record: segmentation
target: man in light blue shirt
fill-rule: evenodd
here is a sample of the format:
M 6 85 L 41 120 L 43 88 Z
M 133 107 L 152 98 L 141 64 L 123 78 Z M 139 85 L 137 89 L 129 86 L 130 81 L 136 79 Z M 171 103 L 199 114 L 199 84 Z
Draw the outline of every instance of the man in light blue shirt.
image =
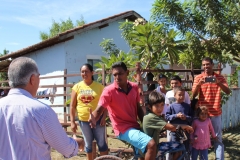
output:
M 8 72 L 9 84 L 11 89 L 6 97 L 0 99 L 0 125 L 1 129 L 0 134 L 0 159 L 7 160 L 48 160 L 50 159 L 51 146 L 66 157 L 71 157 L 77 155 L 81 142 L 77 142 L 72 138 L 68 137 L 59 122 L 56 113 L 47 105 L 42 103 L 35 98 L 36 93 L 39 86 L 39 74 L 37 66 L 34 60 L 26 57 L 21 57 L 12 61 L 9 67 Z

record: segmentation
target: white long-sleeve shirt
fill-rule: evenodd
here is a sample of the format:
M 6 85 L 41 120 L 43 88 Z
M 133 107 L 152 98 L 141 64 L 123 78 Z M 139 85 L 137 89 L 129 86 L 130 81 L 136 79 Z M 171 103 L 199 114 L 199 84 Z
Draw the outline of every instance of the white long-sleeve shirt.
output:
M 30 93 L 25 90 L 21 89 L 11 89 L 9 93 L 6 97 L 0 99 L 0 159 L 7 160 L 47 160 L 51 159 L 50 155 L 51 147 L 55 149 L 66 157 L 71 157 L 76 155 L 78 151 L 78 146 L 77 142 L 73 139 L 67 136 L 61 125 L 58 120 L 56 113 L 47 105 L 42 103 L 36 99 L 32 97 Z

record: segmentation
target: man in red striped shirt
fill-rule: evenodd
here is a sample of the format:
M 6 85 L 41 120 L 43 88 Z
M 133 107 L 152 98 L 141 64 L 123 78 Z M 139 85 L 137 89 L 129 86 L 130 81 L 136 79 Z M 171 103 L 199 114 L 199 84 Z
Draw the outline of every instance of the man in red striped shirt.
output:
M 212 59 L 208 57 L 207 57 L 202 60 L 202 66 L 204 70 L 205 71 L 201 74 L 196 76 L 194 80 L 194 85 L 193 83 L 192 92 L 194 98 L 198 95 L 199 95 L 199 101 L 198 101 L 200 106 L 207 106 L 209 111 L 209 115 L 211 119 L 217 138 L 218 136 L 218 141 L 214 142 L 214 146 L 216 155 L 216 159 L 223 160 L 224 158 L 224 146 L 222 142 L 222 129 L 221 116 L 222 112 L 221 107 L 221 90 L 227 94 L 231 94 L 231 90 L 228 87 L 227 83 L 224 77 L 221 75 L 214 72 L 213 69 L 214 64 Z

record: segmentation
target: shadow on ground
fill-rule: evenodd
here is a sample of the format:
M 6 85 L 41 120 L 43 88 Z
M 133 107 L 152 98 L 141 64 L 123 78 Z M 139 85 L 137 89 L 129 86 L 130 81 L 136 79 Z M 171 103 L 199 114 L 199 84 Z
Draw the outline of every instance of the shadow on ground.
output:
M 227 130 L 223 132 L 223 142 L 225 146 L 225 150 L 224 157 L 225 155 L 225 160 L 236 160 L 240 159 L 240 126 Z M 126 146 L 127 145 L 118 140 L 114 139 L 109 139 L 108 142 L 110 148 L 125 148 Z M 52 149 L 51 156 L 52 160 L 64 160 L 64 157 L 59 153 L 56 150 Z M 77 156 L 70 158 L 70 160 L 82 160 L 86 159 L 86 156 L 84 152 L 79 152 Z M 214 160 L 215 158 L 214 149 L 212 148 L 210 149 L 209 150 L 209 160 Z M 131 154 L 127 153 L 122 153 L 123 158 L 124 157 L 129 157 L 124 159 L 128 159 Z M 110 129 L 109 133 L 111 131 Z
M 223 132 L 223 142 L 225 146 L 225 149 L 224 156 L 226 160 L 235 160 L 240 159 L 240 130 L 240 126 L 239 126 L 232 129 L 227 130 Z M 209 160 L 213 160 L 215 159 L 214 148 L 211 148 L 209 151 Z

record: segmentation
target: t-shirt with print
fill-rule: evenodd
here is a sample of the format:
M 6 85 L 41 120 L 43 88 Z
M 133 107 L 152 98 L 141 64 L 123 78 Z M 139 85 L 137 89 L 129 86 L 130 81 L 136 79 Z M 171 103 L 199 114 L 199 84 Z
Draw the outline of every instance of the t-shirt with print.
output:
M 171 90 L 167 92 L 166 95 L 165 100 L 165 104 L 169 106 L 170 104 L 171 106 L 171 104 L 176 102 L 176 100 L 174 96 L 174 92 L 175 91 Z M 189 95 L 185 90 L 185 96 L 184 101 L 185 103 L 190 104 L 191 103 Z
M 93 81 L 89 86 L 87 85 L 82 81 L 73 86 L 72 90 L 74 90 L 77 94 L 77 111 L 79 120 L 84 121 L 88 121 L 89 117 L 89 108 L 93 109 L 92 110 L 92 111 L 96 109 L 98 102 L 103 90 L 104 86 L 101 84 L 97 82 Z
M 156 144 L 160 143 L 159 142 L 159 135 L 161 130 L 165 127 L 166 123 L 162 117 L 158 116 L 153 113 L 150 112 L 146 114 L 143 119 L 143 129 L 144 133 L 145 133 L 149 136 L 153 138 Z

